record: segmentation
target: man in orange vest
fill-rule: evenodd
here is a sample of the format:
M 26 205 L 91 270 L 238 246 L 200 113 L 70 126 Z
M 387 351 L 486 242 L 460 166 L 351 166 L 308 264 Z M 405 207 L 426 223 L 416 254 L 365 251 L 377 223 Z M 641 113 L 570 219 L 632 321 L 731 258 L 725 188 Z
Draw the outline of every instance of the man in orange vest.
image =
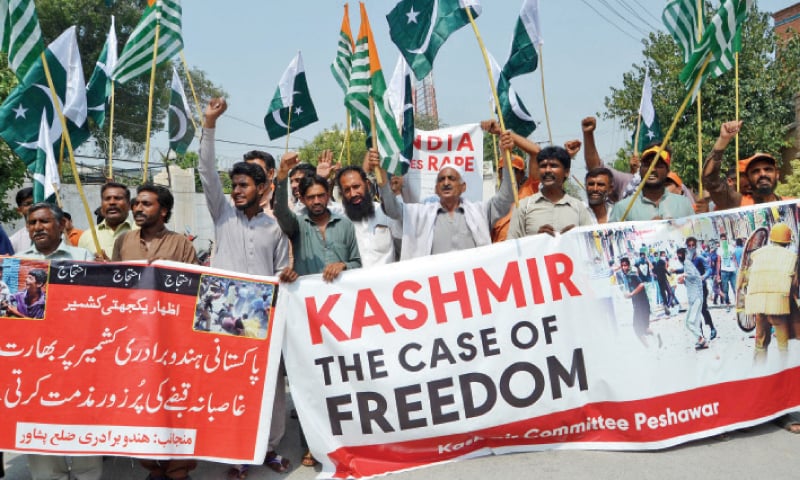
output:
M 775 192 L 779 177 L 776 158 L 767 153 L 757 153 L 750 157 L 740 161 L 740 168 L 743 167 L 746 179 L 742 179 L 742 183 L 748 182 L 752 188 L 751 193 L 745 194 L 736 191 L 735 186 L 731 186 L 720 174 L 723 153 L 726 147 L 741 129 L 742 121 L 731 121 L 722 124 L 720 134 L 713 147 L 711 154 L 707 157 L 703 172 L 702 182 L 716 206 L 716 210 L 721 210 L 782 200 Z

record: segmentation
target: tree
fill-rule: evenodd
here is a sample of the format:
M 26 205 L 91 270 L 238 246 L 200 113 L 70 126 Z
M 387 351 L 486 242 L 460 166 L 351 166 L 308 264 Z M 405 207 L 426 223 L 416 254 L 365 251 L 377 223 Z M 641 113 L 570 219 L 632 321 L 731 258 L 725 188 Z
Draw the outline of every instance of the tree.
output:
M 117 0 L 108 8 L 96 0 L 38 0 L 36 5 L 45 44 L 49 43 L 68 27 L 77 25 L 78 40 L 84 72 L 88 79 L 103 48 L 110 25 L 111 14 L 115 16 L 120 54 L 130 34 L 137 24 L 146 5 L 146 0 Z M 139 156 L 143 150 L 146 139 L 146 129 L 141 127 L 147 123 L 149 86 L 150 76 L 146 73 L 122 86 L 117 85 L 115 89 L 114 147 L 115 155 L 123 153 L 129 156 Z M 153 133 L 164 129 L 170 94 L 169 83 L 172 75 L 170 65 L 157 68 L 155 83 L 152 128 Z M 214 96 L 225 96 L 225 92 L 209 80 L 203 70 L 191 69 L 193 82 L 201 101 Z M 104 155 L 108 152 L 108 124 L 102 130 L 92 125 L 92 133 L 99 151 Z M 181 65 L 180 73 L 186 78 Z
M 768 14 L 753 8 L 742 30 L 743 48 L 739 56 L 740 119 L 745 122 L 740 136 L 740 157 L 744 158 L 757 151 L 778 152 L 789 145 L 785 138 L 785 127 L 793 121 L 793 95 L 800 90 L 800 83 L 796 71 L 800 54 L 800 43 L 795 39 L 781 49 L 781 55 L 776 55 L 778 40 L 770 26 Z M 682 55 L 677 45 L 669 34 L 655 31 L 643 40 L 644 65 L 633 65 L 633 70 L 623 74 L 621 88 L 612 87 L 610 96 L 606 97 L 604 119 L 615 119 L 632 132 L 635 128 L 645 70 L 649 68 L 652 82 L 654 107 L 664 129 L 670 123 L 688 91 L 678 79 L 678 75 L 683 66 Z M 702 141 L 704 156 L 708 155 L 723 122 L 735 119 L 734 71 L 730 71 L 717 79 L 709 78 L 702 87 Z M 688 185 L 698 186 L 697 137 L 697 108 L 691 105 L 680 118 L 669 145 L 673 154 L 672 167 Z M 732 145 L 724 156 L 723 171 L 734 165 L 735 156 Z
M 348 160 L 348 152 L 344 150 L 346 131 L 341 129 L 340 125 L 334 125 L 333 127 L 324 130 L 315 136 L 311 141 L 304 144 L 299 150 L 300 161 L 317 165 L 317 159 L 324 150 L 332 150 L 334 157 L 334 163 L 341 159 L 342 165 L 361 165 L 366 151 L 366 135 L 364 131 L 359 129 L 351 130 L 350 135 L 349 163 Z
M 0 177 L 0 197 L 4 197 L 9 192 L 14 190 L 22 185 L 26 172 L 25 166 L 11 150 L 5 142 L 0 142 L 0 169 L 3 173 Z M 8 68 L 7 56 L 3 54 L 0 57 L 0 97 L 5 98 L 13 89 L 17 83 L 16 75 Z M 4 222 L 19 218 L 19 216 L 15 209 L 16 205 L 4 202 L 0 202 L 0 222 Z

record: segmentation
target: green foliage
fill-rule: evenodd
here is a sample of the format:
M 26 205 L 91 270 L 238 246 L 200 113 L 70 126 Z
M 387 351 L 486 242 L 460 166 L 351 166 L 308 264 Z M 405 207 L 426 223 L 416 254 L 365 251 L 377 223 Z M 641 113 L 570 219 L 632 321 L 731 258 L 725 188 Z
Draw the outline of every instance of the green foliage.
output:
M 792 173 L 781 180 L 782 181 L 775 190 L 781 197 L 789 197 L 800 198 L 800 159 L 795 159 L 790 162 Z
M 770 26 L 768 14 L 753 9 L 742 31 L 743 49 L 739 56 L 740 119 L 744 121 L 740 137 L 740 157 L 744 158 L 757 151 L 767 151 L 777 155 L 781 148 L 789 146 L 785 139 L 785 126 L 794 121 L 793 95 L 800 90 L 800 77 L 796 72 L 800 59 L 800 41 L 796 38 L 785 45 L 777 56 L 777 39 Z M 603 118 L 617 120 L 625 128 L 632 132 L 635 128 L 645 70 L 649 67 L 653 88 L 653 105 L 665 131 L 688 92 L 678 79 L 678 75 L 683 66 L 681 51 L 670 35 L 656 31 L 643 40 L 644 63 L 623 74 L 621 87 L 611 89 L 611 95 L 605 99 L 606 111 Z M 735 74 L 731 71 L 716 79 L 709 77 L 702 89 L 702 143 L 704 156 L 708 155 L 723 122 L 735 119 Z M 673 153 L 672 167 L 688 185 L 698 186 L 697 107 L 691 105 L 679 119 L 673 136 L 669 143 Z M 726 152 L 722 171 L 735 164 L 734 146 L 730 146 Z
M 320 154 L 325 150 L 329 150 L 333 152 L 334 163 L 341 161 L 343 166 L 352 165 L 361 165 L 363 161 L 366 151 L 366 133 L 362 130 L 351 130 L 349 142 L 350 146 L 349 151 L 349 162 L 348 159 L 348 153 L 345 149 L 346 130 L 344 130 L 338 125 L 334 125 L 330 128 L 324 130 L 313 138 L 310 142 L 306 142 L 299 150 L 299 156 L 301 161 L 315 165 Z
M 8 193 L 16 190 L 23 182 L 26 170 L 24 165 L 4 142 L 0 142 L 0 169 L 3 173 L 0 177 L 0 198 L 4 198 Z M 18 83 L 14 74 L 7 66 L 7 57 L 3 53 L 0 57 L 0 98 L 5 98 Z M 0 222 L 5 222 L 19 217 L 15 209 L 15 205 L 4 202 L 0 202 Z

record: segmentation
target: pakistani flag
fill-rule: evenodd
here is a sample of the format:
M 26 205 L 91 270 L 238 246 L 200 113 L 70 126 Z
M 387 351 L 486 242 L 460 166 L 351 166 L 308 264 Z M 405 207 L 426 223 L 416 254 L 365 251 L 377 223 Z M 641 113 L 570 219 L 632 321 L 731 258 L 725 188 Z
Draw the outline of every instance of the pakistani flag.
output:
M 50 129 L 46 117 L 46 112 L 43 111 L 41 117 L 36 159 L 33 164 L 29 167 L 33 173 L 33 200 L 35 203 L 47 201 L 55 204 L 55 193 L 60 187 L 60 178 L 53 148 L 53 144 L 50 135 Z
M 747 17 L 747 13 L 752 4 L 752 0 L 723 0 L 718 10 L 711 19 L 703 32 L 703 36 L 697 48 L 678 77 L 689 87 L 694 83 L 707 59 L 711 59 L 703 75 L 705 79 L 710 73 L 717 77 L 733 68 L 735 54 L 741 50 L 741 29 Z M 702 84 L 702 79 L 698 85 Z
M 44 50 L 43 42 L 37 14 L 33 0 L 0 0 L 0 38 L 2 42 L 0 50 L 8 53 L 9 68 L 15 72 L 18 78 L 22 80 Z
M 158 25 L 159 35 L 156 65 L 160 65 L 166 62 L 183 49 L 183 43 L 181 29 L 181 20 L 182 12 L 179 0 L 148 0 L 148 5 L 135 29 L 130 35 L 120 56 L 112 77 L 118 84 L 124 84 L 132 79 L 150 71 L 152 64 L 156 29 Z
M 510 81 L 502 72 L 498 64 L 492 55 L 489 54 L 491 64 L 504 123 L 506 129 L 511 130 L 520 135 L 527 137 L 536 129 L 536 123 L 523 103 L 521 99 L 511 85 Z
M 349 18 L 348 4 L 344 4 L 344 14 L 340 31 L 336 57 L 331 67 L 332 73 L 336 81 L 340 86 L 346 95 L 350 80 L 351 65 L 354 47 Z
M 637 132 L 634 132 L 634 137 L 632 140 L 636 146 L 635 151 L 639 152 L 643 152 L 648 144 L 656 141 L 660 142 L 663 138 L 660 125 L 652 101 L 652 87 L 648 69 L 644 79 L 639 112 L 640 117 L 638 129 L 638 139 L 635 138 Z
M 415 132 L 414 118 L 413 91 L 413 75 L 409 66 L 403 57 L 399 56 L 396 66 L 386 93 L 389 105 L 394 116 L 397 125 L 401 126 L 402 147 L 401 156 L 410 163 L 413 156 Z
M 416 78 L 421 79 L 426 77 L 432 69 L 434 59 L 439 49 L 451 34 L 469 23 L 469 18 L 465 9 L 470 7 L 475 18 L 480 14 L 481 8 L 478 0 L 400 0 L 386 17 L 390 27 L 390 36 L 411 67 Z
M 287 135 L 291 131 L 295 131 L 317 121 L 318 117 L 313 104 L 307 82 L 301 54 L 299 51 L 282 76 L 278 86 L 269 106 L 264 122 L 269 138 L 273 140 Z
M 111 92 L 111 75 L 117 63 L 117 42 L 114 17 L 112 15 L 111 20 L 111 26 L 103 49 L 98 59 L 94 70 L 87 86 L 87 96 L 88 114 L 94 121 L 98 127 L 102 127 L 105 119 L 107 100 Z
M 537 47 L 543 43 L 540 26 L 538 0 L 525 0 L 522 7 L 513 35 L 509 57 L 503 68 L 504 75 L 508 80 L 523 74 L 534 72 L 538 65 L 538 58 Z
M 49 126 L 50 137 L 59 147 L 62 128 L 48 84 L 42 62 L 40 57 L 33 65 L 24 79 L 9 95 L 0 107 L 0 135 L 29 167 L 36 161 L 40 126 L 44 116 Z M 75 148 L 88 138 L 90 132 L 85 128 L 87 112 L 85 85 L 77 43 L 75 27 L 73 26 L 60 35 L 44 52 L 63 114 L 66 118 L 72 143 Z
M 387 88 L 364 4 L 360 3 L 361 24 L 353 58 L 350 85 L 344 102 L 351 110 L 367 132 L 371 132 L 370 103 L 370 96 L 373 100 L 375 112 L 375 128 L 377 135 L 377 146 L 382 159 L 382 167 L 390 173 L 401 175 L 406 172 L 410 164 L 401 158 L 402 138 L 388 101 Z
M 190 117 L 190 109 L 181 80 L 176 69 L 173 66 L 173 75 L 171 85 L 171 94 L 169 110 L 169 122 L 170 148 L 179 154 L 185 154 L 193 139 L 195 134 L 195 128 L 193 122 Z

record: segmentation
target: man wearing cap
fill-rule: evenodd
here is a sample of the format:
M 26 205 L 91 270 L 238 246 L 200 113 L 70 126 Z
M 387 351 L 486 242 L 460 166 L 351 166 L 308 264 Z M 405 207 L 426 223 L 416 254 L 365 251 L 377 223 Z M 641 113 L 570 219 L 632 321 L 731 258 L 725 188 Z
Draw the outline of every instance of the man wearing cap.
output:
M 561 147 L 553 146 L 542 149 L 537 156 L 537 162 L 540 178 L 540 189 L 538 193 L 521 201 L 518 208 L 513 211 L 508 234 L 509 239 L 544 233 L 552 235 L 556 233 L 563 233 L 576 226 L 591 225 L 596 223 L 590 210 L 585 206 L 581 200 L 567 194 L 564 189 L 564 183 L 569 177 L 571 159 L 567 150 Z
M 463 178 L 463 169 L 457 165 L 449 163 L 440 167 L 437 174 L 435 192 L 438 197 L 439 202 L 400 204 L 392 193 L 388 183 L 381 187 L 382 202 L 387 216 L 403 221 L 403 237 L 401 251 L 401 260 L 489 245 L 491 241 L 490 231 L 497 221 L 507 213 L 513 201 L 513 193 L 509 173 L 504 169 L 500 190 L 490 199 L 482 202 L 472 202 L 461 197 L 467 186 Z M 501 134 L 500 146 L 503 152 L 515 146 L 509 130 Z
M 768 153 L 757 153 L 750 157 L 740 161 L 739 169 L 744 171 L 745 177 L 741 179 L 741 185 L 750 184 L 751 194 L 740 193 L 720 176 L 721 163 L 724 150 L 741 129 L 742 121 L 730 121 L 722 124 L 719 136 L 715 143 L 711 154 L 707 157 L 703 172 L 702 185 L 709 193 L 716 206 L 716 210 L 721 210 L 782 200 L 775 192 L 779 177 L 776 159 Z
M 690 200 L 686 197 L 668 192 L 666 188 L 666 180 L 670 170 L 671 154 L 667 149 L 661 151 L 657 163 L 648 177 L 644 178 L 660 149 L 660 146 L 653 146 L 644 151 L 641 156 L 640 175 L 644 184 L 640 195 L 633 199 L 629 198 L 621 200 L 615 204 L 609 217 L 610 222 L 620 221 L 629 204 L 634 202 L 625 220 L 631 221 L 664 219 L 669 218 L 679 218 L 692 215 L 694 211 Z

